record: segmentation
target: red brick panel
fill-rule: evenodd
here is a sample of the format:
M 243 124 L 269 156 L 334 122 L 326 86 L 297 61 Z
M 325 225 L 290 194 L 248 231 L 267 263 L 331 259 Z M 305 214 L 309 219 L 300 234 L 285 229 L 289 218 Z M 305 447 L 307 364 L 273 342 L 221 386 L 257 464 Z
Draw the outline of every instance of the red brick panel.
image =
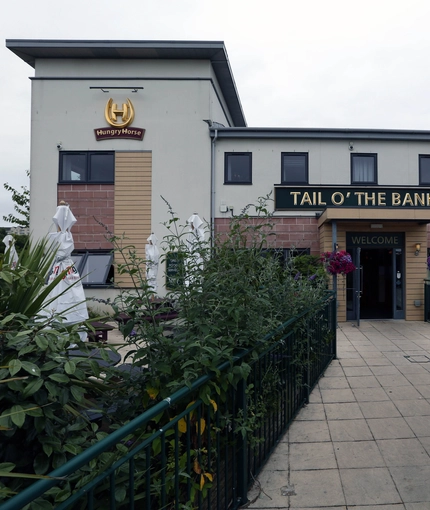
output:
M 317 218 L 307 217 L 277 217 L 270 220 L 273 224 L 273 231 L 276 236 L 270 236 L 273 248 L 291 248 L 302 249 L 309 248 L 312 255 L 320 255 L 318 224 Z M 230 219 L 226 218 L 217 218 L 215 221 L 215 234 L 223 234 L 228 232 L 230 227 Z M 256 224 L 261 220 L 256 218 L 248 220 Z
M 57 190 L 58 202 L 63 200 L 69 204 L 71 209 L 78 221 L 72 229 L 75 247 L 77 249 L 111 249 L 112 245 L 106 238 L 107 235 L 106 228 L 113 233 L 114 227 L 114 184 L 59 184 Z

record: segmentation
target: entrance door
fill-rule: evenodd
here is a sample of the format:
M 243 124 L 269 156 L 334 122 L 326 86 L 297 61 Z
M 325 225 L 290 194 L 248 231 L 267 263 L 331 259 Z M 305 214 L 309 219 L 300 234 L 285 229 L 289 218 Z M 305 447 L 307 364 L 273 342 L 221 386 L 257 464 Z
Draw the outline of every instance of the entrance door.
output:
M 383 249 L 361 249 L 362 282 L 360 312 L 361 319 L 393 319 L 393 270 L 392 249 L 381 248 Z
M 403 248 L 392 246 L 394 247 L 362 246 L 350 247 L 347 251 L 351 254 L 357 270 L 349 274 L 347 278 L 347 320 L 355 320 L 359 323 L 359 319 L 404 319 L 404 265 Z

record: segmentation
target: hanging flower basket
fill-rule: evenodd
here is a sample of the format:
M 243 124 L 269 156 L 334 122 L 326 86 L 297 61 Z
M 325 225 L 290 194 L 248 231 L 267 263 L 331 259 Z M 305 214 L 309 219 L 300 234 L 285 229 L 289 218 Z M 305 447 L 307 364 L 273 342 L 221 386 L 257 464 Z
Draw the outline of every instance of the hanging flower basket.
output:
M 430 272 L 430 255 L 427 259 L 427 268 Z
M 321 259 L 325 266 L 327 271 L 332 275 L 336 275 L 340 274 L 345 275 L 355 270 L 356 268 L 352 261 L 350 254 L 343 250 L 338 252 L 326 252 L 322 254 Z

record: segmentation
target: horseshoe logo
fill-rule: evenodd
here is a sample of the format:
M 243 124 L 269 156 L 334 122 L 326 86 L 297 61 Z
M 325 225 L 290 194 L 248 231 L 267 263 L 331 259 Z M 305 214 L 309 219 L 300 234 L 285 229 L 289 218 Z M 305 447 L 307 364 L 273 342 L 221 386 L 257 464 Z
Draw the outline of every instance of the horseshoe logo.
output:
M 105 109 L 105 118 L 108 124 L 114 127 L 121 128 L 126 127 L 131 124 L 134 119 L 134 108 L 131 100 L 127 98 L 127 103 L 123 103 L 122 110 L 118 108 L 117 104 L 113 103 L 113 99 L 111 97 L 107 103 Z M 117 117 L 122 117 L 122 122 L 117 121 Z

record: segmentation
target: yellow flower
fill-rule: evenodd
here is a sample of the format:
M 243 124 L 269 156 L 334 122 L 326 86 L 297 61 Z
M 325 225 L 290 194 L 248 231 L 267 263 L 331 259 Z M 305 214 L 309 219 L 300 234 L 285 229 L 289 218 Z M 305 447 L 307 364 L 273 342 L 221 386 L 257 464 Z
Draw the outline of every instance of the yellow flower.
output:
M 156 398 L 159 392 L 159 390 L 155 388 L 149 387 L 151 388 L 147 388 L 146 390 L 150 398 L 153 400 Z

